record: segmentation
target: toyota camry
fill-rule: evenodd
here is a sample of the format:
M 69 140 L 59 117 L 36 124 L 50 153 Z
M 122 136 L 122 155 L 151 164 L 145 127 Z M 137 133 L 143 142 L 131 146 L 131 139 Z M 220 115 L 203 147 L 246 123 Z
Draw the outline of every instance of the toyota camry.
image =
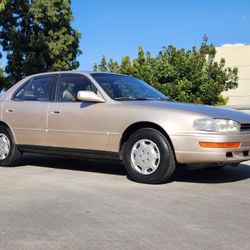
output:
M 237 111 L 223 109 L 209 106 L 181 103 L 172 101 L 151 86 L 136 78 L 125 75 L 96 72 L 53 72 L 34 75 L 25 78 L 13 86 L 0 97 L 0 166 L 11 166 L 19 164 L 23 152 L 31 152 L 76 157 L 107 159 L 118 159 L 123 161 L 132 180 L 139 182 L 156 184 L 166 182 L 172 175 L 177 164 L 184 166 L 221 168 L 229 164 L 237 164 L 250 159 L 250 115 Z

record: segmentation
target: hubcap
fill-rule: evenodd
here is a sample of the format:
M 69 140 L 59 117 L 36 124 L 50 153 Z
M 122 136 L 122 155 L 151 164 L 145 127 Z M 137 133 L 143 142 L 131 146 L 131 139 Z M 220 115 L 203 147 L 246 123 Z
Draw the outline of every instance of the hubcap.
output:
M 2 160 L 6 159 L 9 153 L 10 149 L 10 142 L 8 138 L 5 134 L 1 133 L 0 134 L 0 160 Z
M 159 166 L 160 162 L 160 152 L 158 147 L 153 141 L 146 139 L 141 139 L 134 144 L 131 151 L 131 159 L 132 165 L 135 170 L 141 174 L 146 175 L 152 174 L 152 173 L 156 171 Z

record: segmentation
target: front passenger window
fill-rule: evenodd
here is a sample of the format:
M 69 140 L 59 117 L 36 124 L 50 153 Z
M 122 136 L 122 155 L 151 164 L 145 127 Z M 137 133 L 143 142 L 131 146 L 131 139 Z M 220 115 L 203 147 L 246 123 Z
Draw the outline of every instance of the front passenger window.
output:
M 63 102 L 76 102 L 77 100 L 77 95 L 78 91 L 93 91 L 96 93 L 97 91 L 95 87 L 89 79 L 84 76 L 62 76 L 59 81 L 58 96 L 58 101 Z

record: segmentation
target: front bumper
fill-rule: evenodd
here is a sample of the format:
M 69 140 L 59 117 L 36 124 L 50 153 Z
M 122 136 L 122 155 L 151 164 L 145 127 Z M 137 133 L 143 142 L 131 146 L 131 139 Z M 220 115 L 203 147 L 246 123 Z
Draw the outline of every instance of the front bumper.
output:
M 241 163 L 239 162 L 250 160 L 250 133 L 244 133 L 231 134 L 206 133 L 208 132 L 201 133 L 180 133 L 170 136 L 174 147 L 177 162 L 183 164 L 206 164 L 215 163 L 222 164 Z M 198 143 L 203 141 L 208 142 L 241 142 L 241 148 L 202 148 Z

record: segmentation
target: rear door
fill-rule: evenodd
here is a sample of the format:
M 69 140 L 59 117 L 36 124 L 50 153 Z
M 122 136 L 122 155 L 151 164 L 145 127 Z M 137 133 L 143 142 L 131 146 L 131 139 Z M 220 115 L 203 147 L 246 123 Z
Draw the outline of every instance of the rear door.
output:
M 14 133 L 15 139 L 17 144 L 32 145 L 36 145 L 43 146 L 47 145 L 46 138 L 47 114 L 52 96 L 53 89 L 55 77 L 55 75 L 45 75 L 41 76 L 35 77 L 30 80 L 22 85 L 12 96 L 11 100 L 5 102 L 3 110 L 3 119 L 12 129 Z
M 97 93 L 97 89 L 93 84 L 86 76 L 79 74 L 62 74 L 58 80 L 57 87 L 56 102 L 51 103 L 48 114 L 48 145 L 52 147 L 70 148 L 75 149 L 98 150 L 104 151 L 107 149 L 108 133 L 108 128 L 107 124 L 108 120 L 108 104 L 104 103 L 81 102 L 77 100 L 76 96 L 78 91 L 83 90 L 93 91 Z

